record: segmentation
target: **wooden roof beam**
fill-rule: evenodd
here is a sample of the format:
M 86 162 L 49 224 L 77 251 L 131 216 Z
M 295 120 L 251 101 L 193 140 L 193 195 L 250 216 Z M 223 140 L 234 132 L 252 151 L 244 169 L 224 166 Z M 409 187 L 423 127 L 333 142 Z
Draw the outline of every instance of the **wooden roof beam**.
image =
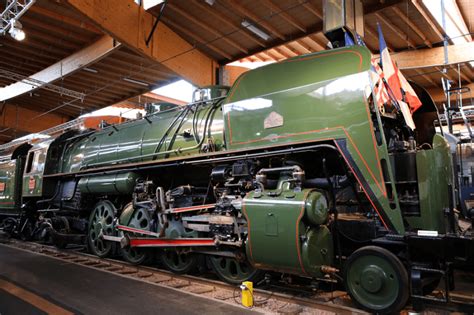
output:
M 36 55 L 41 56 L 41 59 L 45 59 L 56 60 L 60 59 L 64 56 L 64 52 L 60 49 L 56 48 L 51 45 L 47 45 L 43 43 L 32 38 L 28 38 L 28 47 L 9 40 L 2 41 L 2 45 L 10 48 L 14 50 L 25 52 Z
M 408 16 L 403 13 L 398 7 L 394 6 L 392 9 L 398 17 L 404 21 L 419 37 L 423 40 L 424 44 L 431 48 L 432 47 L 432 43 L 428 40 L 426 36 L 420 28 L 408 18 Z
M 469 63 L 464 63 L 461 68 L 462 71 L 467 74 L 468 78 L 469 78 L 469 82 L 473 82 L 472 81 L 474 77 L 473 71 L 472 71 Z
M 320 43 L 317 42 L 313 39 L 309 37 L 307 37 L 302 39 L 301 40 L 301 41 L 311 48 L 314 51 L 320 51 L 325 50 L 325 46 L 324 48 Z
M 53 35 L 49 32 L 40 31 L 35 28 L 27 28 L 28 32 L 28 37 L 31 38 L 35 38 L 39 41 L 43 43 L 53 44 L 58 46 L 61 47 L 61 52 L 63 49 L 71 51 L 75 51 L 81 47 L 81 43 L 74 42 L 72 41 L 66 40 L 63 38 Z
M 380 12 L 376 12 L 375 15 L 377 18 L 379 22 L 383 23 L 396 34 L 400 38 L 404 41 L 406 41 L 409 46 L 415 49 L 416 49 L 416 44 L 409 38 L 407 34 L 403 32 L 403 31 L 393 24 L 384 16 Z
M 438 66 L 445 66 L 444 53 L 444 47 L 437 47 L 435 48 L 430 48 L 399 52 L 392 55 L 392 59 L 396 62 L 401 69 L 407 68 L 418 68 Z M 454 64 L 474 61 L 474 42 L 460 44 L 447 46 L 448 54 L 448 64 Z
M 174 22 L 170 19 L 162 17 L 163 21 L 174 29 L 196 40 L 197 44 L 204 45 L 208 48 L 213 51 L 218 55 L 229 60 L 233 57 L 228 53 L 211 43 L 210 43 L 205 39 L 193 32 L 185 28 Z
M 277 30 L 264 19 L 266 18 L 260 18 L 243 7 L 238 0 L 228 0 L 234 10 L 247 17 L 255 21 L 255 23 L 264 27 L 272 34 Z M 366 6 L 364 8 L 365 15 L 371 15 L 398 4 L 402 2 L 402 0 L 386 0 L 382 1 L 377 1 L 377 4 Z M 277 36 L 270 41 L 271 47 L 275 47 L 287 44 L 289 41 L 298 40 L 310 35 L 299 33 L 290 34 L 287 39 L 285 35 Z M 322 21 L 318 21 L 307 28 L 307 33 L 313 35 L 322 31 L 323 27 Z M 312 6 L 307 0 L 298 0 L 302 7 L 309 8 L 305 3 L 308 3 L 310 8 Z M 251 54 L 255 54 L 265 49 L 257 48 L 259 49 L 251 49 Z M 321 39 L 315 38 L 316 41 L 321 45 L 325 47 L 327 42 L 322 43 Z M 239 60 L 247 56 L 243 55 L 239 55 L 234 58 L 234 60 Z
M 366 25 L 364 27 L 365 33 L 366 33 L 372 37 L 374 40 L 375 38 L 376 43 L 378 43 L 378 35 L 375 31 Z M 385 42 L 386 41 L 387 48 L 392 52 L 394 51 L 394 49 L 392 45 L 386 38 Z M 376 52 L 377 50 L 378 52 L 379 48 L 378 44 L 377 45 L 373 47 Z
M 24 63 L 20 62 L 12 63 L 2 60 L 0 60 L 0 68 L 7 69 L 8 69 L 16 73 L 27 76 L 28 74 L 33 73 L 38 71 L 38 68 L 33 66 L 31 63 Z
M 413 69 L 417 74 L 417 76 L 420 76 L 430 83 L 430 85 L 435 87 L 439 87 L 439 83 L 438 83 L 428 75 L 423 73 L 423 72 L 418 69 Z
M 439 104 L 440 103 L 446 102 L 446 98 L 443 90 L 441 89 L 443 88 L 432 88 L 427 90 L 430 95 L 433 99 L 434 102 Z M 463 86 L 471 89 L 471 91 L 474 91 L 474 83 L 471 83 L 469 84 Z M 452 95 L 453 99 L 456 96 Z
M 297 51 L 302 54 L 307 54 L 312 52 L 309 48 L 303 45 L 298 41 L 294 41 L 287 44 L 289 45 L 295 49 Z
M 451 70 L 450 66 L 446 67 L 446 71 L 445 73 L 441 67 L 435 67 L 435 68 L 439 73 L 440 75 L 449 80 L 454 82 L 458 82 L 457 81 L 449 72 L 449 70 Z
M 210 8 L 209 5 L 205 4 L 200 0 L 194 0 L 195 5 L 196 5 L 202 10 L 211 16 L 215 19 L 226 25 L 230 28 L 236 31 L 237 30 L 249 40 L 262 47 L 266 47 L 266 44 L 261 40 L 256 37 L 245 28 L 242 28 L 240 24 L 234 23 L 230 17 L 222 13 Z M 230 59 L 232 58 L 227 58 Z
M 117 43 L 109 36 L 104 36 L 93 44 L 77 52 L 54 64 L 30 76 L 30 78 L 48 83 L 52 83 L 57 80 L 63 77 L 71 74 L 103 58 L 112 52 L 121 45 Z M 0 89 L 0 101 L 4 101 L 32 91 L 37 89 L 38 87 L 21 82 L 19 82 Z
M 284 52 L 281 48 L 282 47 L 276 47 L 272 48 L 276 53 L 282 56 L 283 56 L 284 59 L 287 59 L 292 57 L 292 55 L 287 53 L 288 52 Z
M 440 41 L 443 41 L 444 39 L 443 35 L 435 24 L 430 16 L 425 10 L 424 6 L 418 1 L 420 0 L 411 0 L 412 3 L 420 14 L 422 15 L 424 19 L 428 24 L 438 37 Z
M 301 23 L 295 18 L 286 12 L 286 11 L 276 4 L 271 0 L 261 0 L 265 5 L 273 11 L 290 24 L 301 31 L 302 32 L 306 33 L 306 29 L 304 25 Z
M 232 40 L 224 34 L 206 23 L 201 19 L 195 17 L 186 11 L 182 9 L 172 2 L 168 2 L 167 6 L 171 7 L 173 10 L 193 23 L 197 25 L 208 32 L 214 35 L 219 39 L 223 41 L 244 53 L 248 53 L 248 50 L 241 45 Z
M 265 52 L 274 60 L 277 61 L 279 61 L 285 58 L 284 56 L 283 56 L 273 49 L 270 49 Z
M 89 31 L 98 34 L 102 34 L 102 32 L 96 27 L 92 25 L 81 20 L 77 19 L 54 12 L 37 5 L 33 5 L 33 6 L 29 8 L 29 11 L 58 21 L 62 23 L 67 24 L 71 26 Z
M 41 59 L 36 55 L 32 54 L 27 51 L 21 51 L 21 53 L 14 49 L 4 49 L 0 51 L 3 58 L 2 58 L 4 62 L 11 63 L 14 59 L 16 62 L 14 63 L 22 63 L 30 65 L 39 68 L 36 72 L 50 65 L 52 63 Z
M 458 77 L 456 81 L 457 82 L 459 82 L 459 76 L 462 78 L 460 79 L 468 82 L 471 82 L 471 80 L 462 70 L 462 68 L 458 69 L 457 65 L 450 65 L 451 69 L 452 69 L 456 72 Z
M 317 43 L 323 47 L 324 47 L 324 51 L 325 50 L 329 42 L 325 36 L 321 33 L 314 33 L 307 36 Z
M 264 52 L 260 52 L 259 55 L 266 61 L 278 61 L 273 58 L 273 57 L 269 55 L 268 51 L 262 51 Z
M 258 55 L 261 53 L 257 54 L 256 54 L 251 57 L 255 59 L 256 59 L 257 62 L 264 62 L 268 61 L 266 60 L 262 57 Z
M 300 2 L 303 6 L 305 8 L 310 12 L 321 20 L 323 20 L 323 16 L 322 12 L 311 4 L 312 3 L 307 2 L 307 0 L 300 0 Z
M 274 48 L 270 48 L 272 49 L 267 50 L 268 53 L 272 55 L 275 59 L 280 60 L 288 58 L 286 56 L 282 54 Z
M 41 28 L 50 32 L 54 34 L 58 34 L 65 37 L 70 38 L 75 41 L 86 42 L 90 42 L 90 36 L 87 36 L 80 33 L 71 31 L 60 27 L 54 26 L 40 19 L 31 17 L 30 15 L 25 15 L 21 17 L 21 22 L 25 27 L 29 24 Z M 29 29 L 27 26 L 25 29 Z
M 287 58 L 298 56 L 299 54 L 294 51 L 295 50 L 290 49 L 285 45 L 283 45 L 276 48 L 274 48 L 279 50 L 277 51 L 281 51 L 283 52 L 290 57 Z
M 98 27 L 123 44 L 135 51 L 161 64 L 180 76 L 198 86 L 213 84 L 216 79 L 215 69 L 217 65 L 215 61 L 195 48 L 163 23 L 159 23 L 151 38 L 150 45 L 146 45 L 145 40 L 150 34 L 156 18 L 132 0 L 103 0 L 99 1 L 91 0 L 65 0 L 65 2 L 85 16 Z
M 48 114 L 41 116 L 41 119 L 36 119 L 34 118 L 42 114 L 42 112 L 36 111 L 7 103 L 8 104 L 3 105 L 0 114 L 0 125 L 2 129 L 9 128 L 14 130 L 18 130 L 30 133 L 41 131 L 68 121 L 71 118 L 62 115 L 52 114 Z

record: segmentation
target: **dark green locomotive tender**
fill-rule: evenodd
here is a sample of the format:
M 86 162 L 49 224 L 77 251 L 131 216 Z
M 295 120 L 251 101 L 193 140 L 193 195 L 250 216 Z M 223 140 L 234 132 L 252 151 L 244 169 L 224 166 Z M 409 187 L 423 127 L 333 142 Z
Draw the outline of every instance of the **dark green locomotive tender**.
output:
M 50 237 L 59 247 L 71 243 L 86 243 L 95 255 L 104 257 L 117 250 L 131 263 L 142 263 L 153 249 L 159 250 L 162 263 L 174 272 L 189 272 L 206 257 L 219 277 L 231 283 L 259 279 L 267 271 L 296 275 L 320 281 L 342 282 L 356 304 L 371 311 L 385 313 L 401 309 L 410 299 L 416 305 L 433 297 L 426 297 L 441 281 L 452 284 L 453 268 L 472 267 L 473 242 L 469 231 L 460 232 L 453 196 L 453 171 L 448 145 L 442 134 L 436 134 L 433 128 L 409 129 L 397 108 L 378 108 L 371 79 L 371 53 L 364 47 L 350 47 L 301 56 L 243 73 L 230 89 L 222 86 L 200 90 L 201 99 L 183 107 L 170 107 L 137 120 L 107 127 L 99 131 L 72 131 L 34 143 L 20 143 L 3 152 L 0 167 L 1 212 L 7 217 L 3 226 L 25 237 Z M 433 102 L 423 90 L 416 88 L 424 106 L 413 115 L 417 126 L 432 126 L 437 116 Z

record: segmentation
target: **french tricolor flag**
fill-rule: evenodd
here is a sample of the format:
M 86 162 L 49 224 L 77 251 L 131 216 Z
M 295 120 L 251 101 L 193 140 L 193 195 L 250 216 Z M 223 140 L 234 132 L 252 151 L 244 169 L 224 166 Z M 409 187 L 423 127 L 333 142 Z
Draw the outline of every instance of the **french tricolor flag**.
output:
M 403 100 L 403 97 L 400 84 L 400 81 L 398 77 L 398 70 L 392 60 L 390 54 L 383 36 L 381 28 L 377 22 L 377 26 L 379 35 L 380 63 L 383 70 L 386 81 L 394 97 L 398 100 Z
M 420 100 L 409 83 L 401 72 L 396 66 L 392 60 L 382 33 L 381 27 L 378 23 L 377 25 L 379 36 L 380 62 L 384 73 L 387 83 L 393 95 L 398 102 L 407 102 L 411 113 L 417 110 L 422 104 Z M 405 95 L 405 98 L 402 96 Z

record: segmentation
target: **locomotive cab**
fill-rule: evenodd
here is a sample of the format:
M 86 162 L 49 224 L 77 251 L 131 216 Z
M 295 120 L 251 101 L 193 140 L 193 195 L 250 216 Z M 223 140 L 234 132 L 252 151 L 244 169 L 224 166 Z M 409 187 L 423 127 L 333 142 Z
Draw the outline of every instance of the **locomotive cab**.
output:
M 26 156 L 31 145 L 27 143 L 24 143 L 5 150 L 3 155 L 0 159 L 0 215 L 20 215 L 21 198 L 22 188 L 22 177 L 24 169 Z
M 43 185 L 43 175 L 45 168 L 46 159 L 48 148 L 52 140 L 47 140 L 33 145 L 29 151 L 26 159 L 26 163 L 23 176 L 22 194 L 24 198 L 33 197 L 42 197 L 44 188 Z

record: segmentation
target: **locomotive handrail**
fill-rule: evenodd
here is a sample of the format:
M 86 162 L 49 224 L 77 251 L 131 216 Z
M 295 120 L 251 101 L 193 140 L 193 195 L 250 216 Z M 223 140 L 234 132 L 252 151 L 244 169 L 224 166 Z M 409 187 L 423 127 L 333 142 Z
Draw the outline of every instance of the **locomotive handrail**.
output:
M 226 155 L 222 157 L 207 158 L 187 161 L 186 158 L 176 160 L 173 162 L 165 160 L 155 161 L 146 161 L 139 164 L 138 163 L 134 163 L 119 165 L 112 165 L 108 168 L 103 167 L 102 170 L 92 169 L 84 169 L 77 172 L 68 173 L 68 175 L 79 177 L 114 174 L 124 172 L 135 170 L 139 167 L 143 170 L 153 169 L 159 167 L 174 165 L 192 165 L 207 162 L 221 162 L 230 161 L 242 156 L 243 155 L 232 156 L 233 153 L 239 153 L 242 151 L 237 150 L 233 151 L 229 151 L 215 152 L 216 155 Z M 338 149 L 332 145 L 326 144 L 316 144 L 314 145 L 299 147 L 292 147 L 280 150 L 269 152 L 265 152 L 249 153 L 245 154 L 246 158 L 258 157 L 263 155 L 270 156 L 286 153 L 307 152 L 325 148 L 334 150 Z M 50 178 L 67 175 L 64 173 L 57 173 L 55 174 L 50 174 L 43 176 L 46 178 Z M 111 169 L 109 168 L 120 166 L 120 168 Z

